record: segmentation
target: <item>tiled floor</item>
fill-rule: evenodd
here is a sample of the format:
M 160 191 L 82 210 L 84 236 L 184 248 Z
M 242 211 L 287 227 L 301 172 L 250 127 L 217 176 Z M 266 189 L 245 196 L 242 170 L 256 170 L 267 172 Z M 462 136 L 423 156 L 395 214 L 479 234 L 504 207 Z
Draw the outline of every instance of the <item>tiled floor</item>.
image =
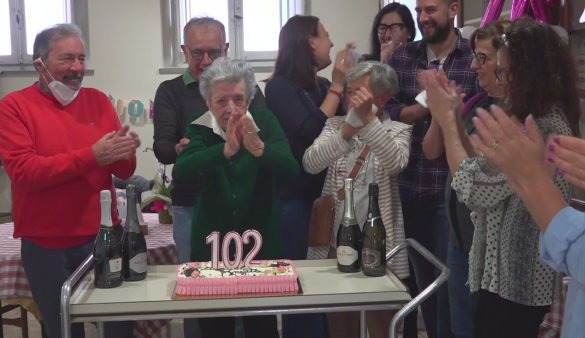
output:
M 171 322 L 170 332 L 163 329 L 161 338 L 184 338 L 182 326 L 182 319 L 178 319 Z M 40 325 L 33 315 L 29 314 L 28 316 L 29 338 L 41 338 L 41 332 Z M 4 327 L 4 338 L 21 338 L 21 329 L 13 326 L 5 325 Z M 90 324 L 85 325 L 86 338 L 97 338 L 97 331 L 94 325 Z M 5 314 L 4 313 L 4 318 L 16 318 L 19 314 L 19 310 L 13 310 Z M 418 338 L 427 338 L 426 332 L 419 332 Z M 400 333 L 398 337 L 401 337 Z

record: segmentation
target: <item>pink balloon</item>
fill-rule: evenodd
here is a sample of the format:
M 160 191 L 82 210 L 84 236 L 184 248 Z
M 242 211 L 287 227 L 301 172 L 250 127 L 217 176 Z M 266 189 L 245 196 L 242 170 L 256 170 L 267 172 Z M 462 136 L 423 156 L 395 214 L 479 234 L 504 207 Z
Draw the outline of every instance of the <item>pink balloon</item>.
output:
M 495 21 L 500 17 L 505 0 L 490 0 L 490 1 L 486 9 L 484 16 L 480 25 L 480 27 L 483 27 L 488 23 Z
M 527 14 L 529 7 L 529 3 L 528 5 L 529 0 L 513 0 L 512 5 L 510 19 L 514 20 L 519 18 Z

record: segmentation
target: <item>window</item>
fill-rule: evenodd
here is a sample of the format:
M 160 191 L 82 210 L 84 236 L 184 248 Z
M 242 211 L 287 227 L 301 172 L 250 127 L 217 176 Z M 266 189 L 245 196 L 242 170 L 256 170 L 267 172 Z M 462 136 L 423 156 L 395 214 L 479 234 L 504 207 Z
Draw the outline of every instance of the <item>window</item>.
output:
M 45 28 L 58 23 L 73 22 L 81 28 L 87 43 L 87 7 L 86 0 L 8 0 L 0 2 L 0 65 L 28 65 L 32 64 L 33 43 L 37 33 Z
M 180 47 L 183 41 L 183 26 L 193 17 L 210 16 L 222 22 L 226 29 L 226 38 L 230 45 L 228 51 L 230 57 L 252 61 L 271 61 L 275 60 L 278 47 L 278 37 L 281 28 L 289 18 L 295 15 L 304 13 L 305 0 L 181 0 L 177 2 L 172 0 L 161 0 L 163 15 L 163 47 L 165 51 L 165 66 L 178 66 L 185 64 Z

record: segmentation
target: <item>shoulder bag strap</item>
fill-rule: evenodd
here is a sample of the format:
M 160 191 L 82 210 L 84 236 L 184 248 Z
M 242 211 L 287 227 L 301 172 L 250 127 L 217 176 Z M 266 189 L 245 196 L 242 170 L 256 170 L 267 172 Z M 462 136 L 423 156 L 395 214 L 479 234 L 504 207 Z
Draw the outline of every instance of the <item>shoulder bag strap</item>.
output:
M 366 144 L 359 155 L 356 159 L 354 166 L 348 177 L 355 180 L 358 174 L 366 160 L 368 154 L 370 150 L 370 146 Z M 344 188 L 343 187 L 338 190 L 338 199 L 340 200 L 344 200 L 345 196 L 344 192 Z

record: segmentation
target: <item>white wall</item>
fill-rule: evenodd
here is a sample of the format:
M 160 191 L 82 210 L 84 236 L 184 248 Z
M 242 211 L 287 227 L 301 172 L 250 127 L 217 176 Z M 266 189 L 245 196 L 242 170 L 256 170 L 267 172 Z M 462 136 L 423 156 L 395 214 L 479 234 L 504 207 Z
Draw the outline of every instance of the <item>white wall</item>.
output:
M 91 63 L 89 67 L 94 70 L 94 75 L 86 75 L 83 86 L 94 87 L 121 99 L 138 99 L 145 102 L 153 98 L 159 82 L 177 75 L 160 75 L 158 69 L 163 66 L 161 32 L 160 0 L 102 0 L 88 1 L 89 19 L 89 42 L 91 50 Z M 371 22 L 379 7 L 379 0 L 313 0 L 311 4 L 311 14 L 319 17 L 330 35 L 335 45 L 331 53 L 332 57 L 349 41 L 355 42 L 360 52 L 367 52 L 368 38 Z M 137 153 L 138 163 L 136 173 L 147 178 L 153 178 L 157 166 L 157 161 L 152 151 L 142 152 L 147 147 L 152 147 L 153 137 L 153 123 L 149 121 L 143 126 L 131 128 L 140 135 L 143 144 Z M 0 98 L 10 92 L 29 86 L 37 79 L 36 73 L 28 75 L 3 75 L 0 79 Z M 0 212 L 10 211 L 10 182 L 4 170 L 0 168 Z M 330 78 L 331 67 L 320 72 L 322 76 Z M 257 74 L 257 80 L 266 79 L 270 74 Z M 127 114 L 121 121 L 128 123 Z

